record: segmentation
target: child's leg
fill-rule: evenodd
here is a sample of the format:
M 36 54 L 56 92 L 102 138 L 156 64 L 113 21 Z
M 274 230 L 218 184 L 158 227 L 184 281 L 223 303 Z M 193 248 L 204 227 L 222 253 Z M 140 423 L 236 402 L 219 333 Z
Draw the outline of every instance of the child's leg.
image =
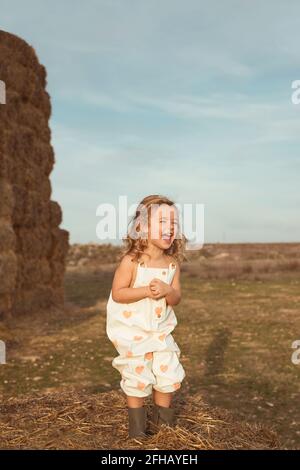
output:
M 145 359 L 145 354 L 131 357 L 119 356 L 113 360 L 113 366 L 121 372 L 122 379 L 120 385 L 127 398 L 128 407 L 137 407 L 142 406 L 144 398 L 152 394 L 152 385 L 156 383 L 156 381 L 151 369 L 152 362 Z
M 126 394 L 129 424 L 129 436 L 130 438 L 146 436 L 147 420 L 147 411 L 144 405 L 145 396 L 146 397 L 152 393 L 152 385 L 156 382 L 151 369 L 152 361 L 146 360 L 144 355 L 141 356 L 129 358 L 126 365 L 122 371 L 122 376 L 121 387 Z
M 165 407 L 170 407 L 172 399 L 173 394 L 169 392 L 170 393 L 164 393 L 157 390 L 153 389 L 153 399 L 154 403 L 160 406 Z
M 127 399 L 127 406 L 131 408 L 138 408 L 143 406 L 144 404 L 144 398 L 142 397 L 130 396 L 126 395 Z
M 130 438 L 141 437 L 146 437 L 147 417 L 147 413 L 146 408 L 142 405 L 144 405 L 144 398 L 140 397 L 130 396 L 127 395 L 128 426 L 129 425 L 128 433 Z
M 153 373 L 156 379 L 156 383 L 153 387 L 155 395 L 161 406 L 170 406 L 173 392 L 180 388 L 182 382 L 185 376 L 185 372 L 182 365 L 179 360 L 179 354 L 175 351 L 164 350 L 162 351 L 157 351 L 153 353 Z
M 153 373 L 156 379 L 156 383 L 153 387 L 153 397 L 154 403 L 151 420 L 152 426 L 155 430 L 163 424 L 173 426 L 175 422 L 175 411 L 171 404 L 174 391 L 181 387 L 181 383 L 185 376 L 185 372 L 179 360 L 179 355 L 176 351 L 164 350 L 162 351 L 157 351 L 153 353 Z

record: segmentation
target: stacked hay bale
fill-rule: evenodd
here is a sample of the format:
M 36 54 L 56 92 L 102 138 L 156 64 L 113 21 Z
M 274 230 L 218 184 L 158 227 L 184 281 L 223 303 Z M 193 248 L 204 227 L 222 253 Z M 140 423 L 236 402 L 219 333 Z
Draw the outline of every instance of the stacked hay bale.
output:
M 51 112 L 50 98 L 46 90 L 46 70 L 38 61 L 34 49 L 21 39 L 4 31 L 0 31 L 0 78 L 6 85 L 6 104 L 0 104 L 0 314 L 33 312 L 54 305 L 61 305 L 64 299 L 63 282 L 66 256 L 69 245 L 69 233 L 59 228 L 62 218 L 62 213 L 59 205 L 51 199 L 51 185 L 49 177 L 54 165 L 54 153 L 51 144 L 51 133 L 48 123 Z

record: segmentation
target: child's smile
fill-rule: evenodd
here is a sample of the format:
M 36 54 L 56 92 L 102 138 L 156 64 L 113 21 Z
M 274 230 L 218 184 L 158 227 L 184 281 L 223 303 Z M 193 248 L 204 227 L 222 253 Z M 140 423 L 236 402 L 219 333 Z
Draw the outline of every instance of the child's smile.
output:
M 163 233 L 161 238 L 163 242 L 167 245 L 167 249 L 172 244 L 174 237 L 173 239 L 174 233 L 170 232 L 165 232 Z
M 151 218 L 151 241 L 160 248 L 164 250 L 168 249 L 172 244 L 176 235 L 178 226 L 178 220 L 177 209 L 173 206 L 169 206 L 163 203 L 154 213 Z

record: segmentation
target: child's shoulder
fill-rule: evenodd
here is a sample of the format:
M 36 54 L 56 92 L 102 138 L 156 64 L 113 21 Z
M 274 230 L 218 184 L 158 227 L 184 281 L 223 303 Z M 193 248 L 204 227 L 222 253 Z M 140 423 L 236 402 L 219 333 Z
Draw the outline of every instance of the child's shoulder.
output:
M 180 269 L 180 264 L 178 260 L 173 256 L 169 255 L 167 255 L 167 260 L 168 264 L 172 264 L 176 266 L 176 268 Z
M 124 255 L 123 255 L 120 260 L 120 263 L 126 264 L 130 265 L 134 263 L 134 258 L 133 254 L 129 253 L 128 253 Z
M 127 253 L 120 259 L 119 266 L 120 268 L 133 269 L 134 267 L 137 263 L 133 254 L 129 253 Z

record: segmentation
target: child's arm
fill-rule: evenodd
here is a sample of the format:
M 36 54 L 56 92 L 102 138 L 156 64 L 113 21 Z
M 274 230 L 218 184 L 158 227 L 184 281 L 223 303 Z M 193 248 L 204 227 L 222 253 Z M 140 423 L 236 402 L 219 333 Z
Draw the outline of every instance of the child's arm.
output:
M 122 303 L 129 303 L 137 301 L 142 299 L 146 297 L 152 297 L 152 295 L 149 286 L 142 287 L 136 288 L 129 287 L 133 276 L 134 268 L 131 256 L 127 255 L 121 260 L 119 265 L 116 270 L 113 281 L 112 288 L 112 298 L 115 302 Z
M 166 296 L 166 303 L 171 306 L 179 304 L 181 300 L 181 295 L 180 274 L 180 268 L 178 263 L 177 262 L 177 267 L 175 273 L 172 283 L 170 286 L 170 290 L 169 292 Z

